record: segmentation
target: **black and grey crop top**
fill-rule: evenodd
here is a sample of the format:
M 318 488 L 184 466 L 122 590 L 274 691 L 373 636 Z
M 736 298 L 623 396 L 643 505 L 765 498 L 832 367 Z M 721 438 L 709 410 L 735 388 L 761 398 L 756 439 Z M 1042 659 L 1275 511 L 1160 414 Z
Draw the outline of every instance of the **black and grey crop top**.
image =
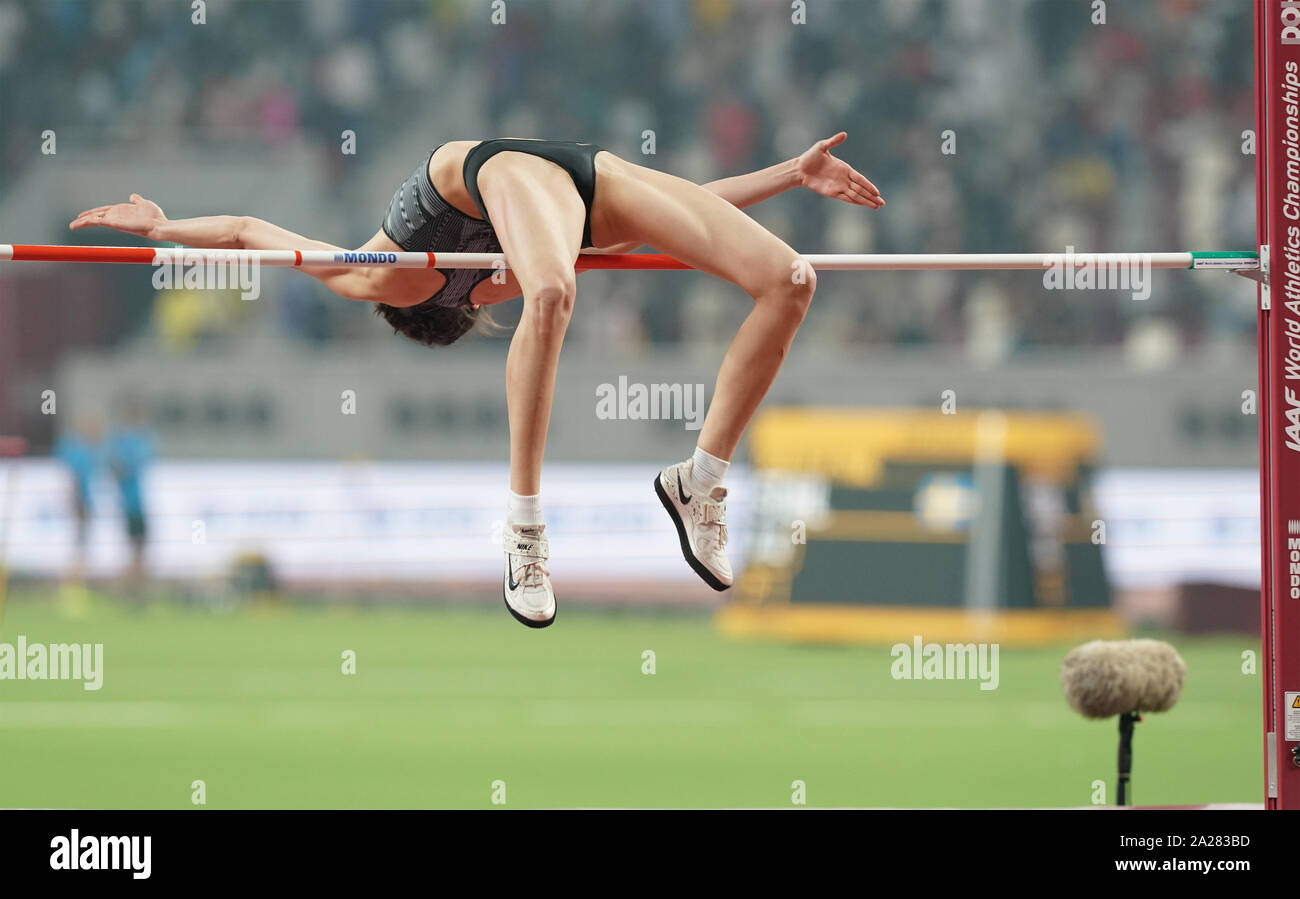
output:
M 437 191 L 429 179 L 428 166 L 434 149 L 425 157 L 423 162 L 399 187 L 391 200 L 382 224 L 383 232 L 404 250 L 418 252 L 445 252 L 501 253 L 502 249 L 493 228 L 488 222 L 468 216 L 447 202 Z M 457 307 L 471 304 L 470 296 L 475 286 L 491 276 L 494 270 L 460 269 L 438 269 L 447 279 L 442 289 L 429 300 L 440 306 Z

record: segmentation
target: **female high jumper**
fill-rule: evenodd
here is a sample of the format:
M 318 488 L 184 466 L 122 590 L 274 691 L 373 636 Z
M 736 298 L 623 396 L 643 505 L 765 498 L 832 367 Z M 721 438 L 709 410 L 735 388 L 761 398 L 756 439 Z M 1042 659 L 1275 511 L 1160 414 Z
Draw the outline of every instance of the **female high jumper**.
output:
M 725 590 L 734 580 L 726 556 L 725 489 L 720 485 L 744 430 L 773 381 L 813 296 L 817 278 L 795 251 L 740 210 L 797 186 L 862 207 L 881 208 L 885 201 L 872 183 L 829 151 L 847 138 L 843 132 L 817 142 L 801 156 L 759 171 L 701 185 L 626 161 L 593 144 L 519 139 L 447 142 L 434 149 L 394 193 L 379 231 L 356 252 L 503 252 L 511 268 L 503 283 L 493 283 L 493 271 L 365 267 L 301 268 L 344 298 L 378 303 L 377 312 L 399 332 L 426 345 L 448 345 L 472 328 L 483 307 L 523 295 L 525 307 L 508 351 L 506 370 L 510 449 L 510 483 L 504 545 L 503 599 L 512 616 L 529 627 L 542 628 L 553 622 L 557 607 L 546 564 L 549 552 L 540 498 L 540 479 L 559 354 L 576 296 L 575 262 L 581 249 L 617 254 L 647 244 L 693 267 L 732 282 L 749 294 L 754 304 L 725 355 L 693 457 L 662 469 L 654 479 L 655 492 L 675 525 L 685 560 L 713 589 Z M 252 217 L 220 215 L 169 221 L 156 204 L 134 193 L 128 202 L 81 212 L 70 228 L 104 226 L 151 239 L 204 248 L 343 251 Z

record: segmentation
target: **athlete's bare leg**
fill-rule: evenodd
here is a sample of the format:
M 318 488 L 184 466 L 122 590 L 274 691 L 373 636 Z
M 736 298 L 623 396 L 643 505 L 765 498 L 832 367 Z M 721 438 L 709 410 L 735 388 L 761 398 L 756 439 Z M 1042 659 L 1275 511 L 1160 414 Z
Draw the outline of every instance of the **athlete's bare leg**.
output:
M 596 158 L 598 179 L 592 223 L 593 239 L 600 247 L 629 242 L 653 246 L 699 269 L 736 284 L 754 299 L 754 308 L 739 329 L 720 367 L 713 398 L 699 437 L 699 447 L 720 459 L 731 459 L 744 431 L 775 378 L 815 291 L 816 277 L 791 248 L 733 205 L 694 183 L 601 153 Z M 511 490 L 522 495 L 537 494 L 560 348 L 573 306 L 576 284 L 572 266 L 580 249 L 585 210 L 569 176 L 557 165 L 527 154 L 508 152 L 492 157 L 479 172 L 479 188 L 513 272 L 523 291 L 526 307 L 507 359 L 507 387 L 511 437 Z
M 561 167 L 541 158 L 517 152 L 502 152 L 489 159 L 479 170 L 478 185 L 487 211 L 524 298 L 524 312 L 511 342 L 506 367 L 508 413 L 510 432 L 510 485 L 513 492 L 527 497 L 538 493 L 559 354 L 573 308 L 576 288 L 574 265 L 581 247 L 586 211 L 569 175 Z

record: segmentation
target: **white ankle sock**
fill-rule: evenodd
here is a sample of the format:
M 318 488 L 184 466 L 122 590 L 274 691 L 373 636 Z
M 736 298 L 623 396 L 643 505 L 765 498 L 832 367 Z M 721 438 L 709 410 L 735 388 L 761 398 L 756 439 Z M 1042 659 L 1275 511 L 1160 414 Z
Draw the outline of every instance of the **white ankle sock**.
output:
M 541 499 L 540 494 L 528 496 L 521 496 L 509 490 L 507 517 L 508 524 L 519 526 L 534 526 L 543 525 Z
M 718 458 L 704 451 L 697 446 L 692 457 L 692 467 L 691 480 L 697 489 L 707 491 L 716 486 L 720 485 L 729 467 L 730 462 Z

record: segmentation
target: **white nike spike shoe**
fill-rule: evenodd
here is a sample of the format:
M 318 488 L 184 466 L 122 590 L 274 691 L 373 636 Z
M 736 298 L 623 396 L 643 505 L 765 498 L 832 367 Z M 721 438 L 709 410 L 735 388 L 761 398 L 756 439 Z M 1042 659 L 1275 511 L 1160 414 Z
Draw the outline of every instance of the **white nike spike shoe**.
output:
M 733 582 L 732 570 L 725 556 L 727 537 L 725 510 L 726 489 L 718 485 L 706 494 L 700 493 L 692 495 L 690 487 L 691 459 L 665 468 L 656 476 L 654 486 L 657 495 L 676 526 L 683 556 L 692 569 L 713 589 L 721 591 L 729 588 Z
M 507 523 L 503 535 L 503 545 L 506 561 L 503 582 L 503 599 L 510 614 L 521 623 L 531 628 L 545 628 L 555 620 L 557 605 L 545 563 L 549 554 L 549 543 L 544 535 L 545 525 L 515 527 Z

